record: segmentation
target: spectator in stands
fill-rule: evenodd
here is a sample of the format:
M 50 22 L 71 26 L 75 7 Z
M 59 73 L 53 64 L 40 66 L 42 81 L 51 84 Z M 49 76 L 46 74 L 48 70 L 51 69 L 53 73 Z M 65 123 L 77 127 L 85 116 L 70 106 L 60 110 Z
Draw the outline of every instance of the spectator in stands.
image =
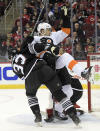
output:
M 24 31 L 23 35 L 23 39 L 25 39 L 29 34 L 29 32 L 28 31 Z
M 98 21 L 97 26 L 97 41 L 100 46 L 100 21 Z M 100 20 L 100 19 L 99 18 L 99 20 Z
M 95 27 L 95 25 L 87 24 L 85 23 L 82 28 L 85 32 L 86 39 L 89 37 L 93 37 L 95 32 L 94 33 Z
M 31 15 L 30 18 L 30 23 L 33 27 L 35 25 L 37 17 L 35 15 Z
M 30 32 L 31 25 L 29 24 L 31 23 L 27 23 L 24 28 L 25 31 Z
M 27 13 L 31 15 L 33 15 L 34 11 L 34 6 L 36 5 L 31 3 L 33 2 L 27 2 L 25 5 L 25 9 L 27 9 Z
M 95 47 L 95 45 L 92 40 L 92 38 L 87 38 L 86 41 L 85 48 L 85 52 L 89 51 L 88 50 L 89 45 L 91 45 Z
M 95 51 L 95 47 L 91 44 L 92 45 L 88 45 L 87 54 L 90 53 L 94 53 Z
M 28 22 L 28 21 L 25 17 L 24 19 L 22 15 L 22 18 L 18 17 L 15 22 L 15 26 L 17 26 L 17 22 L 21 20 L 22 20 L 22 26 L 25 26 Z
M 94 14 L 90 12 L 94 12 L 94 0 L 73 0 L 74 6 L 71 8 L 74 8 L 73 13 L 73 18 L 72 18 L 74 30 L 73 28 L 73 37 L 72 41 L 71 39 L 70 37 L 66 39 L 64 44 L 63 45 L 63 49 L 67 52 L 71 54 L 72 52 L 72 43 L 73 41 L 74 46 L 77 48 L 76 44 L 79 43 L 81 44 L 81 49 L 84 50 L 84 43 L 85 45 L 86 43 L 85 48 L 86 53 L 88 49 L 88 42 L 86 42 L 86 39 L 94 36 L 94 30 L 95 28 L 93 24 L 94 24 Z M 55 30 L 59 30 L 61 27 L 63 22 L 65 26 L 65 27 L 70 28 L 71 26 L 71 15 L 70 0 L 50 0 L 49 9 L 48 7 L 49 11 L 48 15 L 50 19 L 49 20 L 50 24 L 53 25 L 53 28 L 55 28 Z M 41 0 L 27 0 L 27 4 L 26 2 L 23 12 L 23 16 L 22 21 L 23 29 L 22 27 L 24 33 L 23 34 L 23 38 L 25 38 L 28 34 L 32 32 L 32 28 L 34 28 L 34 25 L 37 19 L 43 5 Z M 18 44 L 16 43 L 20 43 L 21 36 L 20 33 L 20 17 L 17 18 L 15 22 L 15 26 L 12 29 L 13 37 L 15 41 L 16 45 Z M 42 16 L 41 14 L 40 22 L 45 21 L 46 21 L 46 13 L 44 9 Z M 98 18 L 97 34 L 99 39 L 100 29 L 100 22 Z M 100 7 L 99 0 L 97 0 L 97 8 L 99 11 Z M 92 20 L 92 24 L 87 24 L 84 22 L 89 22 L 89 20 Z M 65 20 L 63 21 L 62 22 L 62 17 Z M 90 16 L 92 15 L 93 17 Z M 74 5 L 75 3 L 76 5 Z M 89 41 L 88 39 L 87 41 Z M 52 24 L 51 23 L 52 21 Z
M 76 8 L 76 14 L 78 18 L 78 22 L 81 26 L 82 25 L 84 24 L 84 20 L 87 16 L 87 9 L 86 11 L 87 4 L 84 4 L 80 2 L 80 5 L 78 2 L 78 8 Z
M 0 55 L 2 51 L 2 41 L 1 32 L 0 34 Z
M 72 19 L 73 25 L 78 22 L 78 18 L 76 14 L 74 14 Z
M 6 7 L 5 2 L 4 1 L 0 1 L 0 17 L 4 15 L 4 11 Z
M 77 13 L 78 21 L 78 22 L 80 25 L 81 27 L 84 23 L 85 16 L 84 16 L 82 11 L 81 11 Z
M 80 39 L 79 38 L 77 32 L 73 32 L 73 38 L 72 39 L 73 45 L 77 44 Z
M 20 26 L 19 26 L 17 31 L 12 35 L 15 42 L 17 45 L 17 40 L 18 42 L 21 38 L 21 30 Z
M 58 6 L 55 6 L 53 13 L 53 14 L 50 18 L 50 22 L 57 32 L 61 27 L 60 23 L 61 21 L 60 12 Z
M 28 14 L 28 12 L 26 8 L 24 8 L 23 13 L 23 18 L 25 18 L 28 22 L 30 19 L 30 14 Z
M 37 19 L 39 14 L 38 13 L 37 9 L 35 8 L 34 7 L 34 11 L 33 15 L 30 16 L 30 23 L 32 20 L 36 20 L 34 21 L 35 23 Z M 34 23 L 33 22 L 33 24 L 34 24 Z
M 7 36 L 6 40 L 2 41 L 1 45 L 2 43 L 1 51 L 1 55 L 4 56 L 6 55 L 7 50 L 8 46 L 12 45 L 14 47 L 15 46 L 15 42 L 14 42 L 12 37 L 12 33 L 8 33 Z
M 86 60 L 86 55 L 83 51 L 80 43 L 77 43 L 75 46 L 74 54 L 74 58 L 77 60 Z
M 5 56 L 7 49 L 7 44 L 6 46 L 7 43 L 6 42 L 2 42 L 1 45 L 0 49 L 1 48 L 0 54 L 1 56 Z
M 97 36 L 100 37 L 100 19 L 98 19 L 97 24 Z
M 67 39 L 66 37 L 62 44 L 62 49 L 63 47 L 64 51 L 70 54 L 72 54 L 72 45 L 71 38 L 69 36 Z
M 73 31 L 76 32 L 77 32 L 78 37 L 79 37 L 82 42 L 85 42 L 85 33 L 81 28 L 79 24 L 80 23 L 76 23 L 75 22 Z
M 19 39 L 16 43 L 16 44 L 15 48 L 19 51 L 20 51 L 21 45 L 21 39 Z
M 18 21 L 17 20 L 16 25 L 15 24 L 11 31 L 12 34 L 17 33 L 15 32 L 19 29 L 17 28 L 21 26 L 20 24 L 20 21 Z
M 94 11 L 90 11 L 89 16 L 85 19 L 86 23 L 86 24 L 90 24 L 90 25 L 94 26 L 95 22 L 95 18 Z M 98 20 L 98 15 L 97 18 Z

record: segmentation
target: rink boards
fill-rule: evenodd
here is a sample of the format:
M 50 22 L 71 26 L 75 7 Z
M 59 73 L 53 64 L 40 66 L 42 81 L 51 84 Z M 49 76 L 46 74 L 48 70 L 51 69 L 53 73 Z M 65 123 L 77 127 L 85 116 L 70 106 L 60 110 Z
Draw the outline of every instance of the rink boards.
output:
M 24 81 L 24 80 L 19 79 L 18 76 L 17 76 L 13 73 L 12 68 L 10 63 L 0 63 L 0 89 L 21 89 L 25 88 Z M 97 89 L 99 88 L 100 90 L 100 78 L 99 80 L 97 76 L 99 75 L 98 72 L 100 70 L 95 70 L 97 71 L 97 75 L 95 72 L 95 82 L 96 83 L 92 84 L 92 88 Z M 81 84 L 82 82 L 83 88 L 85 88 L 86 90 L 87 86 L 87 81 L 81 78 L 80 77 Z M 82 66 L 86 67 L 87 65 L 86 61 L 82 61 L 78 63 L 82 64 Z M 46 88 L 46 86 L 44 85 L 42 85 L 41 88 Z M 74 73 L 75 77 L 78 77 L 75 75 Z M 100 64 L 100 62 L 99 64 L 98 67 Z

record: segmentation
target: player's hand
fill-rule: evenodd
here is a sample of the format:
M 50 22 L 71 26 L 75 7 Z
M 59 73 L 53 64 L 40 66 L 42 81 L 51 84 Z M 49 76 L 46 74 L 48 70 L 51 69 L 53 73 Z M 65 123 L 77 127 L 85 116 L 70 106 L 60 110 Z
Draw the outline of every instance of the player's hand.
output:
M 57 46 L 58 47 L 53 46 L 51 47 L 51 51 L 54 55 L 58 55 L 59 53 L 59 47 Z

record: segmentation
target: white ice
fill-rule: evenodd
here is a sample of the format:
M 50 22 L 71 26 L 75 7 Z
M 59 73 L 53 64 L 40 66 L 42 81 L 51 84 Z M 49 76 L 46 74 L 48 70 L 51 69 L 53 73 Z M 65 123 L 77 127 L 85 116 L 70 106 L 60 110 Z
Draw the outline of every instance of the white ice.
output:
M 78 103 L 85 112 L 85 114 L 81 116 L 80 115 L 81 123 L 80 127 L 76 127 L 74 123 L 70 119 L 65 121 L 57 121 L 54 123 L 46 123 L 43 121 L 43 127 L 37 127 L 34 122 L 34 116 L 31 111 L 29 107 L 27 102 L 27 98 L 25 94 L 25 90 L 23 89 L 7 89 L 5 90 L 1 89 L 0 92 L 0 131 L 41 131 L 77 131 L 100 131 L 100 94 L 100 90 L 96 90 L 92 93 L 94 93 L 92 97 L 94 101 L 98 107 L 97 108 L 99 109 L 94 112 L 90 113 L 88 113 L 87 106 L 87 92 L 85 89 L 84 92 L 83 97 L 80 99 Z M 48 90 L 46 89 L 39 89 L 38 93 L 37 94 L 41 108 L 41 111 L 44 112 L 45 110 L 48 106 Z M 43 119 L 45 118 L 45 115 L 43 113 Z

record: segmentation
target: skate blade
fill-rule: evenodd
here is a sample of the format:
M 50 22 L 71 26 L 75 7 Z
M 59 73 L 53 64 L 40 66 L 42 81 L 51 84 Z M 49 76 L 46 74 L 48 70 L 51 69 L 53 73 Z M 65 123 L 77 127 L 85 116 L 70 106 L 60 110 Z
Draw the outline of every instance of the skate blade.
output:
M 82 126 L 80 123 L 74 127 L 77 129 L 81 129 L 82 127 Z

